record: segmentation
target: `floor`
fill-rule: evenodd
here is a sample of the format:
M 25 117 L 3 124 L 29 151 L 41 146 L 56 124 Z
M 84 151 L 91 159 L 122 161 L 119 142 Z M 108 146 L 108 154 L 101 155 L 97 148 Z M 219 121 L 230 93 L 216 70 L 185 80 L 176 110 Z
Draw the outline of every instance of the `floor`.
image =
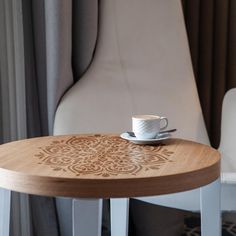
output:
M 180 236 L 199 236 L 201 235 L 200 224 L 200 214 L 198 213 L 185 212 L 184 229 L 184 233 Z M 222 214 L 222 236 L 236 236 L 236 212 L 227 212 Z M 108 228 L 104 227 L 103 228 L 103 236 L 110 236 L 110 233 Z M 107 222 L 103 222 L 105 226 L 106 225 L 110 223 L 108 219 L 106 219 Z M 136 235 L 131 232 L 129 235 L 134 236 Z
M 200 218 L 197 214 L 196 216 L 192 216 L 185 219 L 185 231 L 182 236 L 199 236 L 201 235 L 200 228 Z M 232 222 L 224 220 L 223 219 L 222 228 L 222 236 L 236 236 L 236 223 L 231 221 Z

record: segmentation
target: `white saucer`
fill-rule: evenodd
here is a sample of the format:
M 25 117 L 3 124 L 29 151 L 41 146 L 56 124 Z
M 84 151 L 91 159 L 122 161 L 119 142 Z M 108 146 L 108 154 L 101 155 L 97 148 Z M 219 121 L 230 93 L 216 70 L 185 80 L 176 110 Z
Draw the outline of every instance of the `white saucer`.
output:
M 171 138 L 171 134 L 169 133 L 162 134 L 158 135 L 155 139 L 139 139 L 135 137 L 130 136 L 129 134 L 125 132 L 120 135 L 121 138 L 128 140 L 136 144 L 156 144 L 164 140 L 169 139 Z

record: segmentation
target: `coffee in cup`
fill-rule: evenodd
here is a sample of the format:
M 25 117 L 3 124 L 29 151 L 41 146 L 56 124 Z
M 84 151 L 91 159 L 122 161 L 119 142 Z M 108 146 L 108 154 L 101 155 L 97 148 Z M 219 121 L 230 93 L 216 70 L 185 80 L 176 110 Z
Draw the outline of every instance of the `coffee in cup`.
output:
M 162 117 L 155 115 L 136 115 L 132 117 L 132 129 L 135 135 L 138 139 L 152 139 L 156 138 L 159 132 L 164 129 L 168 126 L 168 120 L 166 117 Z M 162 127 L 161 123 L 164 122 L 164 124 Z

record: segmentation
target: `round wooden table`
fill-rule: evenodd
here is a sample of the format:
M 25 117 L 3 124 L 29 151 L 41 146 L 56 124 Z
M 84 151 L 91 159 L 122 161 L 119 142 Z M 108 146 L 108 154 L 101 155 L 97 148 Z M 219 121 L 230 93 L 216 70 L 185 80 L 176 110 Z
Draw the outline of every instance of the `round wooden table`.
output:
M 218 151 L 208 146 L 185 140 L 177 139 L 172 139 L 161 142 L 157 145 L 153 146 L 149 145 L 137 145 L 123 139 L 116 135 L 105 135 L 95 134 L 93 135 L 71 135 L 42 137 L 12 142 L 0 146 L 0 187 L 10 190 L 32 194 L 48 196 L 60 196 L 76 198 L 89 198 L 93 199 L 112 198 L 125 198 L 156 195 L 179 192 L 201 187 L 209 184 L 218 179 L 220 175 L 220 155 Z M 78 199 L 74 205 L 74 209 L 81 210 L 78 204 L 82 204 Z M 95 200 L 98 201 L 97 207 L 99 215 L 101 211 L 101 200 Z M 74 230 L 74 235 L 80 228 L 77 223 Z M 91 235 L 91 232 L 84 234 Z M 95 211 L 92 206 L 91 211 Z

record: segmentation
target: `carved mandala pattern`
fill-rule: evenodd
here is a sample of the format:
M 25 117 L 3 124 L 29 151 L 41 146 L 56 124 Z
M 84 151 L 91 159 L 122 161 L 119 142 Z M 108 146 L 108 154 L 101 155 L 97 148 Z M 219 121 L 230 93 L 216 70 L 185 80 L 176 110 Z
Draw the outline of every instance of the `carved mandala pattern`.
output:
M 73 136 L 71 137 L 53 141 L 47 146 L 40 148 L 40 152 L 35 155 L 40 161 L 39 164 L 50 166 L 55 171 L 71 172 L 78 176 L 93 175 L 101 176 L 105 177 L 122 175 L 127 174 L 135 175 L 142 170 L 147 171 L 160 168 L 160 166 L 169 161 L 169 158 L 173 152 L 167 150 L 164 145 L 157 146 L 137 145 L 131 143 L 116 136 L 95 135 L 93 136 Z

